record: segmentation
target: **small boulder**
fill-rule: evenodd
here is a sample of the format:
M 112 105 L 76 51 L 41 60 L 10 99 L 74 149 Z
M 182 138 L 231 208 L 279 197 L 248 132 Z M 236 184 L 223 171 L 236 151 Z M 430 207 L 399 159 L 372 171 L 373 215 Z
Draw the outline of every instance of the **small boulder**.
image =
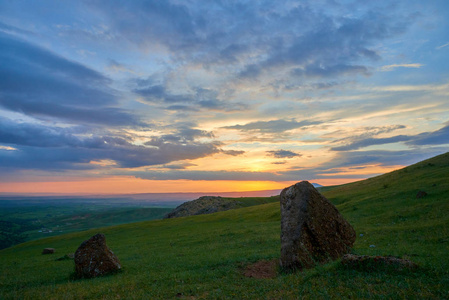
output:
M 421 190 L 419 191 L 418 192 L 416 196 L 417 199 L 423 198 L 427 196 L 428 195 L 427 192 Z
M 53 248 L 44 248 L 42 252 L 42 254 L 53 254 L 55 253 L 55 249 Z
M 100 276 L 120 270 L 121 266 L 120 262 L 116 255 L 112 252 L 106 244 L 106 240 L 104 234 L 98 234 L 83 242 L 76 251 L 74 259 L 75 261 L 75 272 L 77 277 L 91 278 Z
M 355 241 L 356 235 L 352 226 L 344 219 L 335 206 L 331 203 L 313 187 L 314 186 L 305 180 L 283 190 L 280 195 L 281 215 L 281 254 L 280 265 L 285 270 L 290 270 L 306 268 L 310 268 L 314 266 L 318 263 L 324 263 L 336 259 L 349 252 Z

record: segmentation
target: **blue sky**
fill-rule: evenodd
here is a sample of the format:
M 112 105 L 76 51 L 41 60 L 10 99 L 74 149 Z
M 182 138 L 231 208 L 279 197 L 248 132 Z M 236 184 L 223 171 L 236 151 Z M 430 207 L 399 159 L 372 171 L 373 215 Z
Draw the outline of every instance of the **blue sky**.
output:
M 122 179 L 135 184 L 129 191 L 184 191 L 188 185 L 197 190 L 230 189 L 267 189 L 302 180 L 309 180 L 329 184 L 370 177 L 446 152 L 449 144 L 449 1 L 103 1 L 94 1 L 0 1 L 0 168 L 0 192 L 60 191 L 56 186 L 72 191 L 69 185 L 81 182 L 96 184 L 103 190 L 107 183 Z

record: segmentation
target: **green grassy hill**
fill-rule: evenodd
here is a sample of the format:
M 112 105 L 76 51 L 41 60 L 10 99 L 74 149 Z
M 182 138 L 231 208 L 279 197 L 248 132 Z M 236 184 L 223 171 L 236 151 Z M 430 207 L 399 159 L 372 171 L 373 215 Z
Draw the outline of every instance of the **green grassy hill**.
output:
M 271 279 L 245 278 L 243 271 L 246 265 L 263 259 L 270 260 L 280 258 L 280 211 L 278 203 L 271 203 L 212 214 L 129 224 L 64 235 L 26 243 L 0 251 L 0 299 L 79 299 L 83 298 L 130 299 L 255 299 L 379 298 L 448 299 L 449 293 L 449 153 L 403 169 L 356 183 L 322 189 L 323 193 L 331 200 L 354 227 L 358 234 L 353 253 L 373 255 L 392 255 L 408 258 L 420 265 L 419 271 L 396 271 L 392 270 L 358 271 L 343 268 L 336 262 L 293 274 L 281 274 Z M 105 233 L 108 244 L 121 260 L 124 269 L 121 273 L 103 278 L 76 280 L 72 279 L 74 264 L 72 260 L 56 261 L 58 257 L 74 252 L 81 242 L 98 232 Z M 53 255 L 40 255 L 44 247 L 56 248 L 57 253 Z M 423 198 L 415 198 L 420 189 L 429 194 Z

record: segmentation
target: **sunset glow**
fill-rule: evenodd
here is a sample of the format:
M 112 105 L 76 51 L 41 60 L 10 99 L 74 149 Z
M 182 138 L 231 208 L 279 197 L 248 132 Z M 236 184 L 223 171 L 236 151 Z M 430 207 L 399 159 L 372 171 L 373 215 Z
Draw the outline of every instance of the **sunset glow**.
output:
M 23 194 L 34 194 L 32 193 L 45 194 L 50 192 L 56 194 L 78 194 L 82 195 L 101 194 L 117 194 L 150 193 L 165 193 L 169 192 L 173 193 L 190 192 L 221 192 L 233 191 L 238 192 L 282 189 L 296 182 L 269 182 L 247 181 L 214 181 L 212 186 L 209 181 L 169 180 L 161 181 L 137 179 L 132 177 L 113 177 L 96 180 L 86 180 L 62 182 L 61 181 L 49 182 L 17 182 L 6 184 L 0 183 L 0 192 Z

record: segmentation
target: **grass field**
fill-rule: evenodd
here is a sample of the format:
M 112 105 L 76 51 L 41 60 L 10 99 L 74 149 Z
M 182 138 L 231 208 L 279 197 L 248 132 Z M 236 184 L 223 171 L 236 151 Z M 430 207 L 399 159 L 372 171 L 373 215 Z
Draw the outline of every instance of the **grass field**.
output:
M 276 259 L 280 257 L 280 214 L 279 203 L 271 203 L 206 215 L 135 223 L 58 236 L 29 242 L 0 251 L 0 299 L 7 299 L 299 299 L 383 298 L 390 299 L 449 299 L 449 173 L 449 154 L 445 154 L 404 169 L 356 183 L 321 189 L 355 228 L 357 237 L 353 252 L 357 254 L 380 255 L 392 255 L 410 259 L 421 266 L 417 271 L 380 270 L 376 271 L 357 271 L 343 268 L 338 261 L 293 274 L 280 273 L 273 279 L 246 278 L 243 274 L 245 266 L 257 261 Z M 121 260 L 124 270 L 117 274 L 101 278 L 77 280 L 72 279 L 74 264 L 72 260 L 56 260 L 68 253 L 73 253 L 82 241 L 99 232 L 105 233 L 108 244 Z M 54 255 L 40 255 L 44 247 L 57 248 Z M 427 191 L 428 196 L 419 199 L 415 196 L 419 190 Z

